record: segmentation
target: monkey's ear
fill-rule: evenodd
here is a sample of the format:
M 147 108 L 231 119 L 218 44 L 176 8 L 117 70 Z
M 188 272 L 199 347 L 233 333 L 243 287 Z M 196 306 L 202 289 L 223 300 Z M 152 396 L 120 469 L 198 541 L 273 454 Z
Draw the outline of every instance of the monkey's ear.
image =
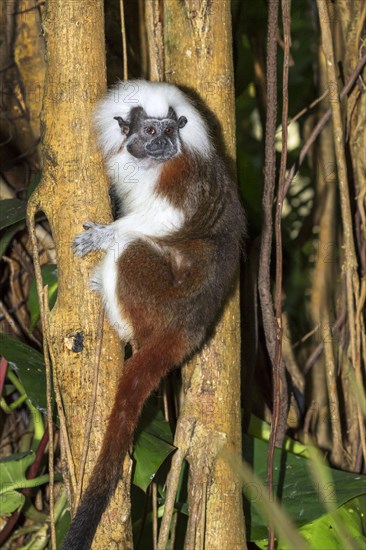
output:
M 118 123 L 124 135 L 127 135 L 130 129 L 129 123 L 125 121 L 124 121 L 122 117 L 116 116 L 117 117 L 113 117 Z
M 184 127 L 187 123 L 188 121 L 186 117 L 185 116 L 181 116 L 180 118 L 179 116 L 178 123 L 178 128 L 180 129 Z

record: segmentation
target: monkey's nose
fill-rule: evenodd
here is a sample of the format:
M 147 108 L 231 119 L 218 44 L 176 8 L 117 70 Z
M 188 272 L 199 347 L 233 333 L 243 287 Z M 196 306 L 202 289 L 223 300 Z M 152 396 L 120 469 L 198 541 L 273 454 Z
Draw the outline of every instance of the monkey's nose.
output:
M 160 138 L 157 138 L 150 144 L 149 148 L 151 152 L 155 152 L 164 150 L 164 149 L 170 145 L 170 144 L 167 138 L 162 137 L 158 137 Z
M 146 150 L 147 155 L 158 160 L 165 160 L 174 156 L 177 152 L 177 148 L 175 144 L 171 143 L 167 137 L 163 136 L 158 136 L 153 140 L 148 143 L 145 147 L 145 152 Z
M 163 145 L 166 145 L 167 142 L 168 141 L 163 138 L 158 138 L 155 143 L 154 145 L 157 147 L 161 148 L 165 146 Z

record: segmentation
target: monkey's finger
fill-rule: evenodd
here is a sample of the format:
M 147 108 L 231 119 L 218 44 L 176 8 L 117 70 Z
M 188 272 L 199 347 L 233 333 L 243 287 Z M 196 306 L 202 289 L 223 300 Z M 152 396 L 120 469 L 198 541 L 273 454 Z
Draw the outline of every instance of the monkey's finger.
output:
M 89 234 L 82 233 L 78 235 L 77 235 L 74 240 L 72 244 L 73 251 L 75 255 L 82 257 L 84 256 L 93 250 L 93 245 L 92 240 L 89 236 Z

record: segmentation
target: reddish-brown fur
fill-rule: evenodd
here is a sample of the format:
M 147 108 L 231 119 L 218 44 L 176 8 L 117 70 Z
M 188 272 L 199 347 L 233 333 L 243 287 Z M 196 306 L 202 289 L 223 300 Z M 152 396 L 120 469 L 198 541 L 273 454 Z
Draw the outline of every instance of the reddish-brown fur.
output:
M 164 163 L 159 182 L 156 188 L 156 193 L 169 199 L 173 206 L 180 207 L 184 201 L 184 197 L 187 192 L 187 187 L 189 184 L 189 176 L 190 166 L 188 156 L 184 153 L 177 157 Z

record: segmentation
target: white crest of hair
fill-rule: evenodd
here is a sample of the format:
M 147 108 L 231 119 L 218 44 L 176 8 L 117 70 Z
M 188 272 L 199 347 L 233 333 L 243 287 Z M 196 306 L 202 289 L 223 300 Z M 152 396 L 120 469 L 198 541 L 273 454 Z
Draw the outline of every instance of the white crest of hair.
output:
M 167 116 L 169 107 L 173 108 L 178 118 L 182 116 L 186 117 L 188 122 L 179 132 L 184 146 L 190 151 L 205 157 L 209 157 L 213 150 L 207 126 L 202 116 L 194 106 L 191 100 L 178 88 L 171 84 L 145 81 L 141 80 L 133 80 L 118 82 L 97 105 L 95 111 L 95 123 L 99 134 L 98 141 L 104 156 L 115 154 L 121 147 L 126 138 L 122 133 L 117 121 L 112 119 L 118 115 L 128 122 L 131 109 L 141 106 L 149 117 L 158 118 L 163 118 Z

